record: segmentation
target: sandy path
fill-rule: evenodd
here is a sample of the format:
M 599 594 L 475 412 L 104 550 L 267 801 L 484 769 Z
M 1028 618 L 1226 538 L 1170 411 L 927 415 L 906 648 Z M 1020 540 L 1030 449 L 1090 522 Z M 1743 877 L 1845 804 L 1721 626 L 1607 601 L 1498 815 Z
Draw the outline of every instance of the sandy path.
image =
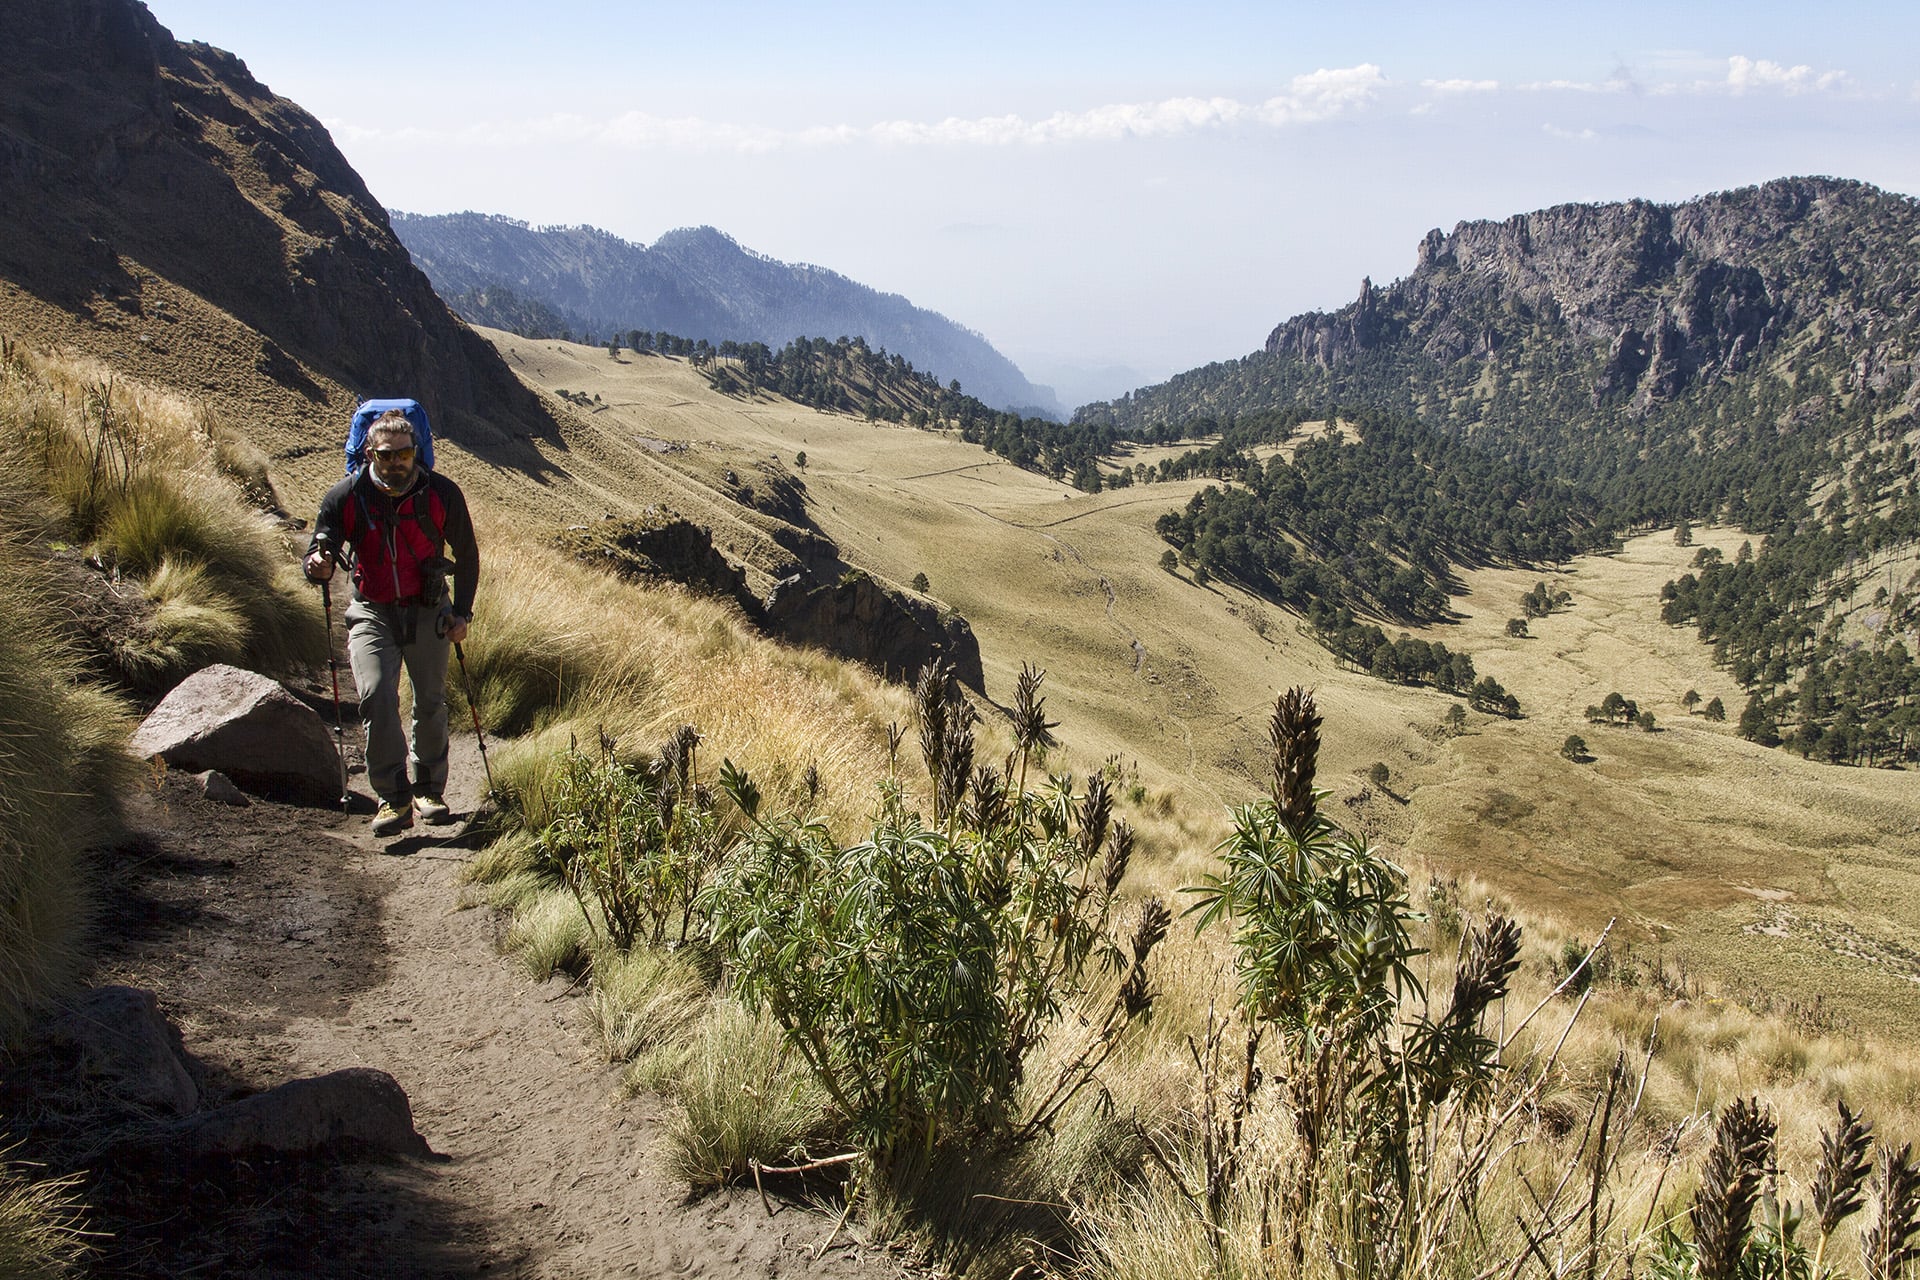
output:
M 212 806 L 177 776 L 165 781 L 146 816 L 152 847 L 129 891 L 149 905 L 147 926 L 132 930 L 110 978 L 153 987 L 184 1032 L 208 1101 L 347 1066 L 389 1071 L 409 1093 L 417 1127 L 441 1159 L 330 1168 L 308 1204 L 196 1227 L 252 1236 L 224 1253 L 199 1240 L 194 1247 L 247 1275 L 770 1276 L 875 1277 L 900 1273 L 898 1258 L 864 1250 L 845 1235 L 816 1259 L 833 1223 L 821 1215 L 776 1201 L 771 1217 L 751 1189 L 686 1202 L 683 1188 L 661 1174 L 656 1155 L 666 1106 L 657 1100 L 618 1101 L 616 1073 L 591 1052 L 576 992 L 560 981 L 536 985 L 496 950 L 499 924 L 486 909 L 460 910 L 459 873 L 469 853 L 440 840 L 445 829 L 420 828 L 392 843 L 371 840 L 363 818 L 261 802 L 241 811 Z M 480 795 L 480 761 L 470 738 L 457 743 L 449 802 L 466 813 Z M 178 1263 L 149 1258 L 108 1268 L 123 1274 L 175 1274 Z

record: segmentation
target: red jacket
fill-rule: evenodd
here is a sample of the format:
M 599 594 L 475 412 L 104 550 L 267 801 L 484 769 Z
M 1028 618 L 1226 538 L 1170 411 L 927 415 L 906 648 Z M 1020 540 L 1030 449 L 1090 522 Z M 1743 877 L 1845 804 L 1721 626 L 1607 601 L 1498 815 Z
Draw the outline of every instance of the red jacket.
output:
M 452 612 L 470 618 L 479 569 L 477 547 L 465 499 L 455 482 L 423 467 L 406 493 L 392 497 L 373 484 L 365 466 L 333 486 L 322 500 L 309 551 L 325 547 L 337 553 L 349 547 L 353 553 L 352 579 L 357 597 L 374 604 L 422 604 L 423 563 L 437 555 L 452 558 Z

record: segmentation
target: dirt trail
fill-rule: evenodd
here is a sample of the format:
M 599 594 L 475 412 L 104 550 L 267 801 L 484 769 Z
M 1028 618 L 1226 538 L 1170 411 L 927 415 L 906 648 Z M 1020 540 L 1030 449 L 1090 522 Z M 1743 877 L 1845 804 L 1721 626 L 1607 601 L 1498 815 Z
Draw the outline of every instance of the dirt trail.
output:
M 157 1191 L 106 1175 L 98 1181 L 123 1197 L 104 1225 L 119 1234 L 102 1259 L 101 1274 L 174 1275 L 200 1271 L 249 1276 L 880 1276 L 900 1273 L 896 1258 L 865 1252 L 846 1237 L 815 1259 L 833 1224 L 825 1217 L 777 1202 L 772 1217 L 750 1190 L 690 1202 L 657 1166 L 664 1104 L 616 1100 L 616 1071 L 597 1061 L 587 1040 L 577 991 L 530 981 L 497 951 L 498 922 L 485 910 L 460 910 L 458 873 L 469 854 L 426 827 L 390 843 L 371 840 L 363 817 L 264 802 L 231 810 L 202 798 L 189 780 L 173 774 L 145 799 L 136 818 L 146 834 L 136 856 L 120 868 L 115 914 L 126 916 L 99 980 L 149 986 L 182 1029 L 207 1103 L 348 1065 L 389 1071 L 409 1093 L 417 1127 L 441 1159 L 238 1171 L 221 1189 L 180 1185 Z M 479 756 L 470 737 L 456 742 L 449 802 L 468 813 L 481 794 Z

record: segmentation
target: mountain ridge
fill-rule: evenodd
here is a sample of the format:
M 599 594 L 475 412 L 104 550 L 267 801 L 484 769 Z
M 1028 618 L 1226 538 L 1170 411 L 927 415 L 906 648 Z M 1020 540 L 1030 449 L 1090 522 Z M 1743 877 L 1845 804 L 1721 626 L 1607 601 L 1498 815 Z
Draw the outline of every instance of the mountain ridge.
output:
M 906 358 L 996 407 L 1061 416 L 1052 390 L 1037 386 L 977 331 L 916 305 L 900 294 L 881 291 L 814 263 L 788 263 L 751 249 L 713 226 L 675 228 L 646 247 L 590 225 L 536 225 L 500 215 L 469 212 L 424 216 L 393 211 L 394 229 L 446 299 L 471 322 L 501 327 L 513 316 L 488 304 L 484 291 L 504 288 L 519 298 L 551 308 L 571 328 L 603 337 L 621 337 L 633 330 L 662 331 L 693 339 L 757 341 L 776 348 L 797 337 L 857 336 Z
M 195 386 L 218 408 L 270 428 L 261 444 L 294 457 L 314 448 L 307 437 L 316 418 L 340 422 L 360 394 L 410 394 L 434 404 L 437 429 L 508 467 L 538 472 L 545 466 L 526 440 L 559 438 L 549 407 L 515 378 L 492 348 L 447 309 L 408 258 L 383 211 L 317 119 L 256 80 L 240 58 L 202 43 L 181 43 L 142 6 L 125 0 L 18 0 L 0 8 L 0 324 L 36 341 L 64 344 L 164 384 Z
M 1076 420 L 1133 428 L 1209 413 L 1277 407 L 1294 394 L 1363 398 L 1466 432 L 1499 415 L 1511 386 L 1473 392 L 1482 377 L 1535 356 L 1573 384 L 1556 390 L 1554 409 L 1655 420 L 1674 402 L 1787 353 L 1830 374 L 1842 396 L 1861 389 L 1896 398 L 1907 411 L 1920 404 L 1920 345 L 1912 313 L 1920 282 L 1913 246 L 1920 237 L 1920 201 L 1852 180 L 1804 176 L 1783 179 L 1667 205 L 1641 200 L 1556 206 L 1508 218 L 1458 223 L 1450 234 L 1433 228 L 1418 241 L 1414 270 L 1383 288 L 1365 279 L 1355 301 L 1333 312 L 1306 311 L 1277 324 L 1260 350 L 1238 360 L 1217 362 L 1076 412 Z

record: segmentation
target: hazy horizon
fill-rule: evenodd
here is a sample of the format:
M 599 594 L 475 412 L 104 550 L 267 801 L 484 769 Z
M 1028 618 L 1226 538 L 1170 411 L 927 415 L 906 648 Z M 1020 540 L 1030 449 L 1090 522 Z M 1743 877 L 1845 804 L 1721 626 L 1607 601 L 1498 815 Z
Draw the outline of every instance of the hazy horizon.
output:
M 383 204 L 416 213 L 489 212 L 540 224 L 590 224 L 645 245 L 675 227 L 711 224 L 760 254 L 825 267 L 974 328 L 1069 406 L 1255 349 L 1285 317 L 1351 302 L 1364 275 L 1381 284 L 1409 273 L 1425 231 L 1572 202 L 1644 198 L 1666 203 L 1788 175 L 1823 174 L 1920 192 L 1920 75 L 1906 53 L 1920 42 L 1920 10 L 1876 3 L 1659 6 L 1381 5 L 1343 14 L 1301 5 L 1201 4 L 1176 11 L 1146 4 L 736 6 L 717 16 L 641 4 L 569 13 L 516 0 L 263 6 L 239 0 L 148 0 L 152 13 L 181 40 L 203 40 L 239 55 L 262 82 L 316 114 Z

